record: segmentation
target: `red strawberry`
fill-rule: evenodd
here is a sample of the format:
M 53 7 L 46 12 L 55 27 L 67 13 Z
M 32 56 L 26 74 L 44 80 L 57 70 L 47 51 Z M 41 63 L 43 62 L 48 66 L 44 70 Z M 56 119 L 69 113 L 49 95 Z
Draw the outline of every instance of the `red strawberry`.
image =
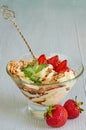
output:
M 67 100 L 64 105 L 64 106 L 68 113 L 68 118 L 71 119 L 77 118 L 83 110 L 83 109 L 79 107 L 84 103 L 82 102 L 77 102 L 72 99 Z
M 69 71 L 69 68 L 67 66 L 67 60 L 63 60 L 63 61 L 59 63 L 57 67 L 56 66 L 55 71 L 60 73 L 60 72 L 64 73 L 62 72 Z
M 58 55 L 56 55 L 52 57 L 47 60 L 47 63 L 53 65 L 54 69 L 56 67 L 59 61 L 59 59 Z
M 58 104 L 52 106 L 50 106 L 45 114 L 46 121 L 49 126 L 54 127 L 59 127 L 63 126 L 66 122 L 68 117 L 68 114 L 65 108 L 62 106 Z
M 40 55 L 38 59 L 38 63 L 41 64 L 47 63 L 47 60 L 45 54 L 41 54 L 43 55 Z

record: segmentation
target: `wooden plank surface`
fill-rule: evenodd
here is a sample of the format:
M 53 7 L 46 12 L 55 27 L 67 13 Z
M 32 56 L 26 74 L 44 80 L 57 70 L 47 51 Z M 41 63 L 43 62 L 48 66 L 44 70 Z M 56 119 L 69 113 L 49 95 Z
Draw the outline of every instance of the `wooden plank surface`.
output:
M 15 10 L 17 17 L 17 21 L 19 24 L 24 34 L 27 39 L 31 44 L 32 49 L 33 48 L 34 52 L 38 52 L 37 51 L 40 46 L 45 48 L 48 47 L 46 43 L 50 44 L 50 49 L 52 50 L 53 43 L 55 43 L 59 42 L 63 43 L 62 50 L 65 45 L 70 43 L 70 47 L 75 42 L 76 45 L 77 39 L 76 37 L 78 36 L 78 40 L 80 48 L 81 57 L 85 68 L 86 68 L 86 4 L 85 0 L 71 0 L 73 1 L 65 0 L 42 0 L 44 1 L 38 0 L 26 0 L 28 1 L 20 0 L 16 1 L 6 0 L 5 1 L 1 0 L 0 4 L 6 4 L 10 6 L 13 10 Z M 3 19 L 1 13 L 0 14 L 0 82 L 0 129 L 3 130 L 29 130 L 27 129 L 36 130 L 53 130 L 53 128 L 48 127 L 45 122 L 46 121 L 41 121 L 33 119 L 28 113 L 26 110 L 27 105 L 27 101 L 26 99 L 21 93 L 16 86 L 8 76 L 6 72 L 6 66 L 9 60 L 13 58 L 15 56 L 21 55 L 25 53 L 28 53 L 28 51 L 22 40 L 16 32 L 16 31 L 12 25 L 4 20 Z M 74 98 L 77 95 L 79 99 L 83 101 L 84 103 L 83 107 L 85 110 L 81 115 L 80 117 L 74 120 L 69 120 L 66 125 L 62 126 L 64 127 L 59 128 L 59 130 L 85 130 L 86 128 L 86 86 L 85 82 L 86 78 L 86 70 L 85 70 L 83 75 L 79 80 L 75 86 L 63 101 L 63 103 L 66 99 L 70 98 Z M 77 30 L 77 36 L 76 36 L 75 28 L 75 24 L 76 24 Z M 69 51 L 72 51 L 74 49 L 69 48 Z M 77 55 L 77 58 L 79 58 L 79 55 Z M 73 52 L 73 56 L 74 54 L 76 52 Z M 56 127 L 55 130 L 57 129 Z

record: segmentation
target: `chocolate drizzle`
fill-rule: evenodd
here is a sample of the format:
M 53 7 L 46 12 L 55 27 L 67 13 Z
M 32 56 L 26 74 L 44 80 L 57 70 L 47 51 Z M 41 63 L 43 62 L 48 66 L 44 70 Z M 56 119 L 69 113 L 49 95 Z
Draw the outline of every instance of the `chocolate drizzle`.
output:
M 43 97 L 42 99 L 41 97 L 50 93 L 50 91 L 54 90 L 55 89 L 66 87 L 66 85 L 62 84 L 58 85 L 56 85 L 42 86 L 42 85 L 37 87 L 39 87 L 39 89 L 30 88 L 32 87 L 30 85 L 22 84 L 18 84 L 19 87 L 24 95 L 30 100 L 33 100 L 31 101 L 38 104 L 42 104 L 40 105 L 44 104 L 44 101 L 45 103 L 47 99 Z

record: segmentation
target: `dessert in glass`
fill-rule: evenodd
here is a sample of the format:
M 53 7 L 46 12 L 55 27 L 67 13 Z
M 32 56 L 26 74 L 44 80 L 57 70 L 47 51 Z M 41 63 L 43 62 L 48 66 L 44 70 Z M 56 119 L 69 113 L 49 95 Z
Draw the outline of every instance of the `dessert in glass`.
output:
M 28 54 L 14 60 L 11 60 L 8 64 L 6 68 L 7 72 L 16 84 L 21 91 L 28 99 L 28 110 L 36 117 L 40 118 L 44 118 L 44 112 L 45 112 L 47 107 L 61 102 L 63 98 L 67 95 L 76 82 L 77 78 L 83 73 L 84 68 L 82 64 L 78 64 L 74 63 L 64 55 L 62 54 L 55 54 L 51 55 L 41 54 L 37 56 L 36 55 L 36 59 L 32 59 L 31 56 L 31 54 Z
M 57 44 L 57 39 L 52 45 L 52 42 L 50 41 L 49 40 L 47 44 L 41 40 L 41 44 L 37 45 L 39 49 L 37 49 L 36 54 L 43 51 L 43 49 L 46 53 L 45 54 L 41 54 L 41 53 L 36 56 L 35 57 L 28 43 L 20 29 L 17 24 L 15 20 L 15 12 L 9 9 L 8 6 L 2 5 L 1 7 L 1 11 L 3 15 L 6 20 L 10 21 L 20 35 L 24 42 L 27 46 L 30 52 L 29 51 L 30 54 L 21 57 L 9 62 L 6 68 L 7 72 L 16 84 L 21 91 L 28 99 L 28 108 L 31 113 L 35 116 L 41 118 L 45 117 L 43 116 L 46 109 L 49 105 L 53 105 L 59 103 L 66 95 L 69 92 L 76 82 L 77 78 L 83 73 L 84 69 L 84 68 L 81 61 L 79 49 L 79 46 L 75 39 L 74 45 L 71 40 L 70 43 L 66 41 L 67 42 L 59 41 Z M 66 38 L 66 37 L 67 36 L 62 34 L 60 40 L 62 40 L 62 36 Z M 70 38 L 72 39 L 75 37 L 72 37 L 75 31 L 70 36 Z M 58 47 L 58 53 L 54 54 L 51 53 L 56 52 Z M 69 37 L 69 29 L 68 31 L 67 38 Z M 54 39 L 55 39 L 53 34 L 53 38 L 51 38 L 52 41 Z M 57 38 L 57 32 L 56 34 L 56 40 Z M 50 38 L 50 37 L 46 39 L 50 40 Z M 72 53 L 75 52 L 75 55 Z M 33 59 L 31 58 L 33 55 Z M 62 32 L 60 31 L 59 31 L 60 33 Z M 58 36 L 60 36 L 59 33 Z M 54 44 L 55 42 L 55 46 Z M 63 45 L 64 43 L 64 47 Z

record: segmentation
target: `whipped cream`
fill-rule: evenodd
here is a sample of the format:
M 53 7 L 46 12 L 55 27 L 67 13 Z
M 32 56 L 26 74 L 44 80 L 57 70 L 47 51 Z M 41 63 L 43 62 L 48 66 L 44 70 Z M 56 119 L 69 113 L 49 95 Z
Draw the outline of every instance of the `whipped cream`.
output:
M 49 83 L 59 82 L 62 82 L 75 78 L 75 74 L 73 70 L 70 69 L 70 70 L 63 73 L 59 73 L 54 70 L 52 65 L 51 64 L 47 64 L 49 65 L 35 75 L 38 77 L 40 77 L 40 81 L 41 79 L 42 83 L 46 84 Z M 29 79 L 29 78 L 25 76 L 23 71 L 22 70 L 21 64 L 22 66 L 21 62 L 11 61 L 8 66 L 8 69 L 11 74 L 15 77 L 17 77 L 22 80 L 26 82 L 33 83 L 33 81 Z

